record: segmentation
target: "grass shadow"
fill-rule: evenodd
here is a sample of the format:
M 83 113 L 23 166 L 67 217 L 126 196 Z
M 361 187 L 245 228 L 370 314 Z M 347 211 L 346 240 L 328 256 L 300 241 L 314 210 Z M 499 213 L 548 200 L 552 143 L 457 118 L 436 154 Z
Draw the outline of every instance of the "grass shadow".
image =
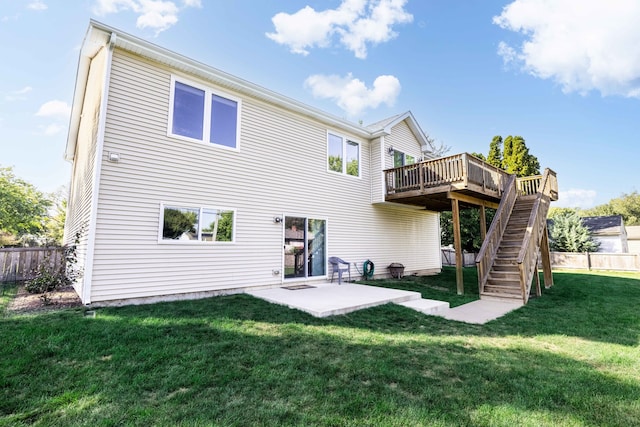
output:
M 465 426 L 470 425 L 599 425 L 624 426 L 640 424 L 639 380 L 615 372 L 618 367 L 635 361 L 617 361 L 612 369 L 572 353 L 569 348 L 547 349 L 524 337 L 467 336 L 468 328 L 458 324 L 458 334 L 434 335 L 417 325 L 403 332 L 349 327 L 350 320 L 357 324 L 357 316 L 338 316 L 342 321 L 311 318 L 243 295 L 217 299 L 98 310 L 96 318 L 84 318 L 82 309 L 30 316 L 17 316 L 1 320 L 3 346 L 0 355 L 0 425 L 205 425 L 397 425 Z M 261 321 L 256 311 L 271 312 L 275 320 Z M 394 310 L 380 307 L 373 312 L 394 314 Z

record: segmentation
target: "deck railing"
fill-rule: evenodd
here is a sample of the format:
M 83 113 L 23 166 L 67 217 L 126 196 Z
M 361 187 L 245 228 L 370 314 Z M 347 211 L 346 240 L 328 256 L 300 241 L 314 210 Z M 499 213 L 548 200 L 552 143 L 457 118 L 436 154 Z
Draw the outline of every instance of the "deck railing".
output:
M 517 188 L 520 195 L 534 195 L 539 193 L 544 176 L 545 175 L 538 175 L 527 177 L 517 178 Z M 550 172 L 547 177 L 548 192 L 551 200 L 557 200 L 558 196 L 558 187 L 557 178 L 555 172 L 551 171 Z
M 516 185 L 516 179 L 515 175 L 511 175 L 507 182 L 502 199 L 499 205 L 481 248 L 476 259 L 476 263 L 478 274 L 479 292 L 482 293 L 487 282 L 490 270 L 495 258 L 518 195 Z
M 451 184 L 461 184 L 465 187 L 472 185 L 476 188 L 480 187 L 482 191 L 500 198 L 508 175 L 505 171 L 495 167 L 467 153 L 464 153 L 385 170 L 386 195 L 418 190 L 423 191 L 428 188 Z
M 536 270 L 541 241 L 544 233 L 546 232 L 546 220 L 554 190 L 557 195 L 557 180 L 555 172 L 547 168 L 542 176 L 538 187 L 537 196 L 529 218 L 523 242 L 518 257 L 517 261 L 520 273 L 520 281 L 523 298 L 523 303 L 527 302 L 533 275 Z

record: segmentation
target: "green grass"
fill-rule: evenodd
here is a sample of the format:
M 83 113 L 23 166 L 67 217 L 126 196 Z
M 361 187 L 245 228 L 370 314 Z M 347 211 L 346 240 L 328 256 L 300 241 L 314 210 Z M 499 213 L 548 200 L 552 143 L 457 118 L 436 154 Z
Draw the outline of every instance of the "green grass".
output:
M 640 315 L 637 308 L 640 297 L 640 274 L 618 274 L 563 272 L 554 274 L 556 284 L 526 306 L 486 325 L 470 325 L 424 315 L 398 305 L 386 305 L 324 320 L 243 295 L 153 305 L 97 309 L 95 318 L 84 316 L 85 309 L 71 309 L 32 315 L 5 315 L 0 318 L 0 426 L 225 425 L 250 426 L 296 425 L 310 426 L 640 426 Z M 456 303 L 454 270 L 447 268 L 441 276 L 387 282 Z M 465 283 L 473 286 L 473 270 L 467 269 Z

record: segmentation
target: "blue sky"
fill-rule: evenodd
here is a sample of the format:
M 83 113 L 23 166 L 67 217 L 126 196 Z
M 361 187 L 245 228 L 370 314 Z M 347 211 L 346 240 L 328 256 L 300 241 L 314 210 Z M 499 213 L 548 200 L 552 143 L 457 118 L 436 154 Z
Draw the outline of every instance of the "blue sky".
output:
M 640 3 L 636 0 L 435 0 L 223 1 L 189 0 L 160 1 L 148 0 L 0 0 L 0 155 L 0 166 L 13 166 L 16 174 L 46 192 L 54 192 L 69 182 L 71 165 L 63 160 L 79 48 L 91 18 L 333 114 L 365 125 L 410 109 L 427 135 L 451 147 L 450 152 L 486 152 L 493 136 L 521 135 L 543 166 L 558 172 L 561 199 L 555 205 L 587 208 L 640 189 L 640 24 Z

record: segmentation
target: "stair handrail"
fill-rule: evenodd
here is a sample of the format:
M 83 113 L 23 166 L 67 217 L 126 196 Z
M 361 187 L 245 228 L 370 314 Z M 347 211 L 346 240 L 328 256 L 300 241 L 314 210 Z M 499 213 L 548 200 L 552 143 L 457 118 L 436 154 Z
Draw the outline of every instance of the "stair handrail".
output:
M 493 220 L 478 254 L 476 258 L 476 263 L 478 274 L 478 278 L 479 292 L 482 293 L 487 282 L 490 270 L 497 253 L 503 235 L 510 217 L 517 198 L 516 175 L 510 175 L 505 185 L 501 200 L 496 212 Z
M 527 225 L 521 248 L 518 255 L 517 262 L 520 273 L 520 283 L 523 296 L 523 302 L 527 302 L 530 289 L 531 280 L 534 273 L 536 264 L 538 261 L 537 255 L 539 250 L 542 234 L 546 229 L 545 225 L 553 191 L 557 191 L 557 181 L 555 172 L 548 168 L 546 168 L 540 183 Z

